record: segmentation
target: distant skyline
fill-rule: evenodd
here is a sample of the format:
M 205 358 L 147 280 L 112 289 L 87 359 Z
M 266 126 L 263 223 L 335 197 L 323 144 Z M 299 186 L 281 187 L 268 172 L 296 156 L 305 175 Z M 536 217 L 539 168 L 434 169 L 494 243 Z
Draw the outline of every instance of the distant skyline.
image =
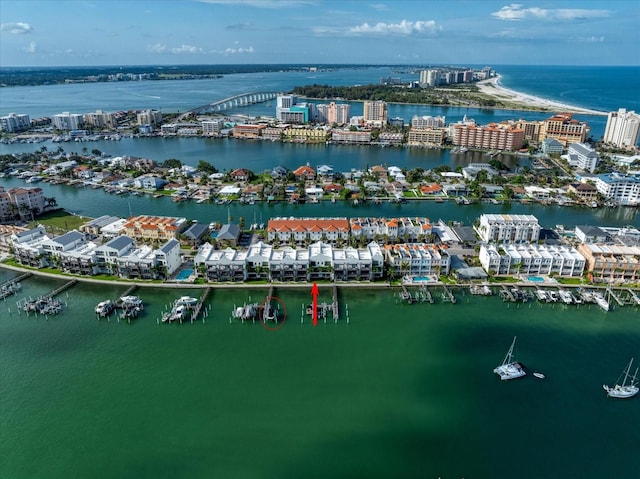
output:
M 640 65 L 640 3 L 634 0 L 600 1 L 537 1 L 516 3 L 488 0 L 462 1 L 380 0 L 164 0 L 160 1 L 80 0 L 3 0 L 0 4 L 0 66 L 55 66 L 217 64 L 437 64 L 612 65 Z

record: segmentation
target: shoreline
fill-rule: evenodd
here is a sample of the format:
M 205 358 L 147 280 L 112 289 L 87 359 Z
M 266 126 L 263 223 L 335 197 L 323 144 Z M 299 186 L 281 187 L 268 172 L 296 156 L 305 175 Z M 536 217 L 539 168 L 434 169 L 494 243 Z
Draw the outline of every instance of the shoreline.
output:
M 397 284 L 391 284 L 387 281 L 365 283 L 343 282 L 316 283 L 312 282 L 304 283 L 276 283 L 272 282 L 262 283 L 198 283 L 200 284 L 172 282 L 152 283 L 140 282 L 133 280 L 104 280 L 69 274 L 59 274 L 17 267 L 0 262 L 0 268 L 21 273 L 30 273 L 36 276 L 60 280 L 75 281 L 93 284 L 104 284 L 127 287 L 135 286 L 142 288 L 147 287 L 154 288 L 177 289 L 258 289 L 262 288 L 287 289 L 306 289 L 311 288 L 313 284 L 317 284 L 318 288 L 331 288 L 335 287 L 349 289 L 392 289 L 406 287 L 434 287 L 467 288 L 473 285 L 496 287 L 507 286 L 536 288 L 541 287 L 564 288 L 586 288 L 602 290 L 607 290 L 610 286 L 591 284 L 563 284 L 554 282 L 546 283 L 522 281 L 510 282 L 491 282 L 487 281 L 475 283 L 443 283 L 438 281 L 410 284 L 401 283 Z M 611 289 L 627 289 L 640 292 L 640 288 L 623 285 L 611 287 Z
M 500 81 L 503 76 L 499 74 L 489 79 L 480 81 L 476 84 L 481 92 L 497 100 L 521 104 L 536 108 L 541 108 L 563 112 L 602 116 L 608 115 L 607 112 L 585 108 L 546 99 L 507 88 L 501 85 Z

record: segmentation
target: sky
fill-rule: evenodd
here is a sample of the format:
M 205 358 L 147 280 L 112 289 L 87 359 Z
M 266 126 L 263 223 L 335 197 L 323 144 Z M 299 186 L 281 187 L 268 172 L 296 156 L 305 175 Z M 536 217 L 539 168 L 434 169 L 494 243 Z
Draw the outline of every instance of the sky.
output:
M 633 0 L 578 1 L 566 0 L 520 2 L 480 0 L 158 0 L 0 0 L 0 66 L 66 66 L 196 64 L 437 64 L 610 65 L 640 65 L 640 2 Z

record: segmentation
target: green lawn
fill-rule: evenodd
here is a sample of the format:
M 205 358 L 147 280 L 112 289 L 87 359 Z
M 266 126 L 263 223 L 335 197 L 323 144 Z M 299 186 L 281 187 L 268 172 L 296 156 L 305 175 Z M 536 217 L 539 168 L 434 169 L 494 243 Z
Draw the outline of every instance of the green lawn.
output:
M 91 218 L 84 217 L 73 215 L 63 210 L 59 210 L 52 212 L 43 214 L 38 217 L 37 220 L 28 224 L 28 228 L 33 228 L 39 224 L 44 225 L 48 231 L 59 233 L 63 233 L 71 230 L 78 229 L 83 224 L 91 220 Z

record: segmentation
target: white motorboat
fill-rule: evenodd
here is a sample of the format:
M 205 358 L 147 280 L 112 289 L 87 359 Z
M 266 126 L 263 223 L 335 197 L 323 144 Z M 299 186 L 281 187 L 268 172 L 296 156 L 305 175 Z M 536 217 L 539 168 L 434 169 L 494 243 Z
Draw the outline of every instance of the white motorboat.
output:
M 497 374 L 498 374 L 503 381 L 519 378 L 526 375 L 524 368 L 519 362 L 515 360 L 514 348 L 515 348 L 516 337 L 514 336 L 513 341 L 504 359 L 501 364 L 492 371 Z
M 182 305 L 191 307 L 196 305 L 199 299 L 192 297 L 187 296 L 183 296 L 181 297 L 175 301 L 175 305 Z
M 95 313 L 101 316 L 105 316 L 110 314 L 115 308 L 115 304 L 110 300 L 106 300 L 99 303 L 98 304 L 95 308 Z
M 538 372 L 534 372 L 533 375 L 535 377 L 539 379 L 545 379 L 545 375 L 542 373 Z
M 139 297 L 130 295 L 128 296 L 124 296 L 120 297 L 120 302 L 122 303 L 123 307 L 135 307 L 140 309 L 140 311 L 143 307 L 143 302 Z
M 618 398 L 629 398 L 634 396 L 638 393 L 639 389 L 637 380 L 639 368 L 636 369 L 633 375 L 630 374 L 633 361 L 633 357 L 613 387 L 603 385 L 603 389 L 607 392 L 607 397 Z M 623 383 L 619 384 L 621 379 Z
M 610 307 L 609 301 L 607 300 L 603 294 L 597 291 L 592 293 L 593 298 L 598 306 L 599 306 L 605 311 L 609 311 Z

